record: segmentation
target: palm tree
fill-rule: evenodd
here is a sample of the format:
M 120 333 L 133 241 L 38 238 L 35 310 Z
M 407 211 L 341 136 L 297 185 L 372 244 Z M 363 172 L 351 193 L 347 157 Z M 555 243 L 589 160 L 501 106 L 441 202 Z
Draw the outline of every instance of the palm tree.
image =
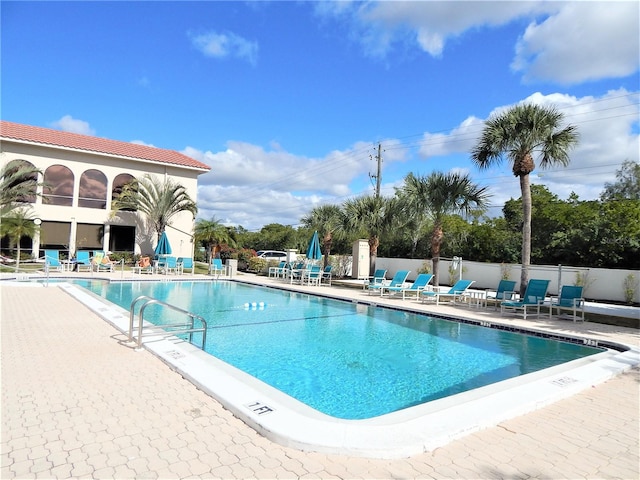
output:
M 410 258 L 415 258 L 419 240 L 432 231 L 432 220 L 426 210 L 414 208 L 413 199 L 408 196 L 401 188 L 395 186 L 395 193 L 399 200 L 401 209 L 404 213 L 404 217 L 405 221 L 402 227 L 401 233 L 409 239 L 411 244 Z
M 35 217 L 30 209 L 25 207 L 12 210 L 8 215 L 3 218 L 0 227 L 0 237 L 8 236 L 11 242 L 17 246 L 16 267 L 19 267 L 21 254 L 21 237 L 34 238 L 37 228 L 34 222 Z
M 301 223 L 306 227 L 319 232 L 322 237 L 322 245 L 324 249 L 324 267 L 326 268 L 329 262 L 329 257 L 331 252 L 333 237 L 338 228 L 341 216 L 341 210 L 339 206 L 333 205 L 324 205 L 313 208 L 309 214 L 301 219 Z
M 26 161 L 13 160 L 6 163 L 0 171 L 0 210 L 3 216 L 5 215 L 19 204 L 29 202 L 31 198 L 35 197 L 38 185 L 38 177 L 42 172 Z
M 380 243 L 380 238 L 390 232 L 394 226 L 398 223 L 398 200 L 395 198 L 391 198 L 376 196 L 363 196 L 345 201 L 343 205 L 340 225 L 340 229 L 347 234 L 352 234 L 355 232 L 361 232 L 368 235 L 369 251 L 370 256 L 369 275 L 372 275 L 375 270 L 375 266 L 378 248 Z
M 443 226 L 446 215 L 461 213 L 469 214 L 472 209 L 485 209 L 490 196 L 487 192 L 487 187 L 481 187 L 471 182 L 470 176 L 457 173 L 448 173 L 434 172 L 427 177 L 415 176 L 412 172 L 406 176 L 401 191 L 411 209 L 419 214 L 425 213 L 430 216 L 433 222 L 433 229 L 431 235 L 431 251 L 433 267 L 434 285 L 439 285 L 439 261 L 441 246 L 444 236 Z
M 522 294 L 528 282 L 531 253 L 531 195 L 529 174 L 535 169 L 534 155 L 538 156 L 539 166 L 545 168 L 559 165 L 566 166 L 570 163 L 569 152 L 577 143 L 579 137 L 576 127 L 571 125 L 561 128 L 565 116 L 552 108 L 530 104 L 520 104 L 487 120 L 480 138 L 471 155 L 472 161 L 481 169 L 487 169 L 495 164 L 500 164 L 506 155 L 512 166 L 512 172 L 520 181 L 523 215 L 521 261 L 522 265 L 520 289 Z
M 159 239 L 172 217 L 181 212 L 188 211 L 195 217 L 198 207 L 188 194 L 185 188 L 169 179 L 162 181 L 155 177 L 146 174 L 142 179 L 130 183 L 124 186 L 120 195 L 112 201 L 113 210 L 136 210 L 144 214 L 152 225 Z
M 207 256 L 207 264 L 211 266 L 211 261 L 215 256 L 214 249 L 222 244 L 229 244 L 234 246 L 235 242 L 233 234 L 230 229 L 222 224 L 214 217 L 210 220 L 199 219 L 196 223 L 194 231 L 194 240 L 198 243 L 204 244 Z

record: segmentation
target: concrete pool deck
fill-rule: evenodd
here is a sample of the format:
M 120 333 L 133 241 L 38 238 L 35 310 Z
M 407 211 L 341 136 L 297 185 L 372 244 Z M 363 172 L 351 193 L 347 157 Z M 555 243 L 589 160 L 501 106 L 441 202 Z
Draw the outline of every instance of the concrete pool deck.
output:
M 392 477 L 421 478 L 638 478 L 639 447 L 638 404 L 638 369 L 634 370 L 541 409 L 466 436 L 430 452 L 398 460 L 367 459 L 342 455 L 303 452 L 275 444 L 258 434 L 147 351 L 137 352 L 119 343 L 123 335 L 58 288 L 27 288 L 2 284 L 2 478 L 56 477 L 133 478 L 388 478 Z M 524 322 L 529 327 L 638 346 L 638 330 L 587 322 L 583 324 L 543 318 Z M 378 304 L 389 302 L 396 307 L 405 304 L 447 315 L 486 317 L 493 312 L 444 305 L 420 307 L 413 301 L 375 299 Z M 361 290 L 320 287 L 316 292 L 367 301 Z M 282 286 L 281 282 L 248 275 L 238 279 Z M 507 319 L 515 325 L 523 320 Z M 306 292 L 317 288 L 302 287 Z

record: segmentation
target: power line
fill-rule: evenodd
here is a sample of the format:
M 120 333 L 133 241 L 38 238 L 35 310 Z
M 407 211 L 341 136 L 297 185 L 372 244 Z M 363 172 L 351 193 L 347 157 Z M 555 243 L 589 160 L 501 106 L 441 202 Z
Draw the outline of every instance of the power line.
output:
M 325 161 L 311 168 L 288 174 L 269 182 L 253 185 L 252 188 L 261 189 L 273 187 L 288 183 L 298 178 L 314 173 L 320 174 L 334 168 L 345 160 L 351 160 L 363 155 L 368 147 L 345 152 L 334 160 Z M 464 133 L 444 135 L 437 138 L 431 138 L 422 141 L 400 142 L 384 147 L 389 150 L 407 149 L 427 146 L 444 145 L 455 142 L 464 142 L 475 138 L 484 126 L 484 122 L 476 127 L 468 129 Z M 599 99 L 577 105 L 558 108 L 558 110 L 565 110 L 582 107 L 587 105 L 631 97 L 638 96 L 637 92 L 613 97 Z M 585 112 L 578 112 L 564 116 L 569 118 L 607 111 L 638 107 L 638 103 L 615 106 Z M 623 113 L 606 117 L 600 117 L 593 119 L 583 119 L 574 123 L 581 124 L 633 115 L 637 115 L 636 111 L 628 113 Z M 561 172 L 571 172 L 577 170 L 599 168 L 610 166 L 618 166 L 620 163 L 582 167 L 566 168 L 562 170 L 544 170 L 548 173 Z M 376 179 L 376 195 L 380 195 L 381 185 L 381 169 L 377 175 L 369 175 Z M 224 202 L 233 203 L 240 200 L 245 200 L 244 196 L 224 198 Z M 424 137 L 424 133 L 400 137 L 394 140 L 401 140 L 419 137 Z M 430 132 L 433 137 L 440 133 L 445 134 L 455 128 L 453 128 Z M 332 197 L 336 200 L 361 195 L 365 191 L 340 197 Z M 381 153 L 382 147 L 382 142 L 378 142 L 378 152 L 379 166 L 382 161 Z M 484 177 L 483 180 L 502 179 L 509 175 L 501 175 L 494 177 Z

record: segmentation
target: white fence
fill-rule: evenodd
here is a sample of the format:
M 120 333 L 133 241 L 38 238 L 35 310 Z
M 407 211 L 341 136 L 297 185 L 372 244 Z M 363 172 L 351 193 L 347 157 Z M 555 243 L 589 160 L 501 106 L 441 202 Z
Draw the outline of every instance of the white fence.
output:
M 582 277 L 582 283 L 585 287 L 584 296 L 589 299 L 624 302 L 628 301 L 626 290 L 630 288 L 633 292 L 633 302 L 640 303 L 640 270 L 625 270 L 564 266 L 531 265 L 529 271 L 529 278 L 543 279 L 550 280 L 549 293 L 553 295 L 557 294 L 560 286 L 577 284 L 578 277 Z M 462 278 L 474 280 L 473 288 L 481 289 L 490 288 L 496 288 L 504 272 L 508 274 L 508 279 L 517 281 L 519 286 L 521 264 L 497 264 L 468 261 L 461 259 Z M 410 270 L 409 280 L 415 279 L 417 272 L 425 265 L 425 260 L 383 258 L 378 257 L 376 261 L 376 268 L 385 268 L 389 279 L 396 271 L 405 269 Z M 439 279 L 441 285 L 450 285 L 457 279 L 456 275 L 452 280 L 449 270 L 454 260 L 440 258 L 439 266 Z M 455 275 L 459 274 L 460 263 L 455 270 Z

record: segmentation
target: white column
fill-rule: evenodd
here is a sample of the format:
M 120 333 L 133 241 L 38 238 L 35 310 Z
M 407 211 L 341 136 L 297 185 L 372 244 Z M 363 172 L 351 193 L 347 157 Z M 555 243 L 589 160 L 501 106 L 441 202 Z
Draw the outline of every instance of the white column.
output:
M 76 250 L 77 223 L 75 217 L 71 217 L 70 233 L 69 244 L 68 242 L 69 248 L 69 259 L 75 256 Z
M 103 246 L 103 249 L 106 253 L 109 249 L 110 237 L 110 224 L 104 224 Z

